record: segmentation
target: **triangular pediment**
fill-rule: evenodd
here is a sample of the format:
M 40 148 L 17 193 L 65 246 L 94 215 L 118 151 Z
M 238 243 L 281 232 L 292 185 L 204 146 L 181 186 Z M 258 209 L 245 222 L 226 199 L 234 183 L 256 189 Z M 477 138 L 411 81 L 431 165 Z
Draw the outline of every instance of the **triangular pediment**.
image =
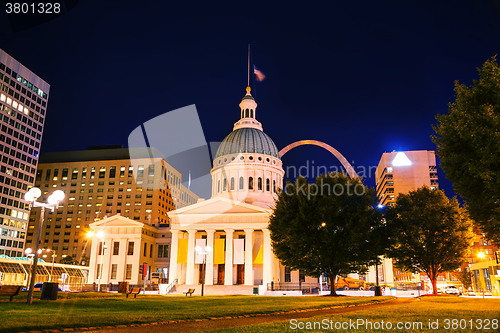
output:
M 257 206 L 242 202 L 232 200 L 222 197 L 216 197 L 176 210 L 167 213 L 169 217 L 176 216 L 205 214 L 203 215 L 220 214 L 270 214 L 271 210 Z
M 136 221 L 120 215 L 113 215 L 115 216 L 108 217 L 90 224 L 89 227 L 93 229 L 93 228 L 104 227 L 144 227 L 145 225 L 144 223 Z

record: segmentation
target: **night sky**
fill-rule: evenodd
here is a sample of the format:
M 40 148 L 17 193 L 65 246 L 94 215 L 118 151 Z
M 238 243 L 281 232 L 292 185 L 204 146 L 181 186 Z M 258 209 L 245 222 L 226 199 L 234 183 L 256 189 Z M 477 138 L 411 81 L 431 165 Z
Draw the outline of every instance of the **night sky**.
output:
M 356 167 L 377 165 L 382 153 L 397 150 L 436 150 L 430 138 L 436 114 L 447 112 L 447 104 L 453 100 L 454 79 L 470 85 L 477 76 L 476 68 L 500 51 L 500 21 L 496 1 L 336 1 L 326 5 L 303 2 L 286 2 L 261 6 L 249 1 L 220 6 L 215 2 L 201 2 L 182 5 L 178 1 L 81 1 L 63 15 L 44 24 L 20 31 L 1 13 L 0 18 L 0 47 L 50 84 L 51 88 L 41 152 L 80 150 L 94 145 L 127 144 L 128 134 L 139 125 L 166 112 L 192 104 L 196 105 L 207 142 L 221 141 L 239 118 L 239 103 L 244 95 L 247 81 L 247 45 L 251 43 L 253 63 L 268 77 L 262 82 L 251 82 L 252 92 L 258 104 L 257 118 L 279 149 L 297 140 L 314 139 L 328 143 L 341 152 Z M 290 151 L 283 159 L 285 166 L 318 165 L 341 166 L 332 155 L 318 147 L 304 146 Z M 453 195 L 451 184 L 440 170 L 440 185 L 449 196 Z M 373 175 L 365 184 L 375 186 Z

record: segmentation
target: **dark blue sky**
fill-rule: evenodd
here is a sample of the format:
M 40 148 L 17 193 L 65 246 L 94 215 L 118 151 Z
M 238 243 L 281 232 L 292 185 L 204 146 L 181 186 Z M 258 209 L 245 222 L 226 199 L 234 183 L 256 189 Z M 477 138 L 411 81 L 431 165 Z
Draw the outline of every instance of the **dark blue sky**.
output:
M 268 76 L 265 81 L 251 86 L 258 105 L 257 116 L 279 149 L 297 140 L 312 139 L 323 141 L 333 146 L 356 166 L 377 165 L 382 153 L 397 150 L 436 149 L 430 139 L 435 114 L 447 112 L 447 103 L 452 101 L 454 80 L 469 84 L 477 77 L 476 69 L 500 50 L 500 19 L 493 1 L 379 1 L 333 2 L 327 5 L 303 2 L 259 5 L 249 2 L 226 5 L 204 2 L 183 5 L 176 1 L 82 1 L 61 17 L 30 29 L 15 32 L 3 16 L 0 22 L 0 47 L 49 83 L 51 88 L 41 152 L 85 149 L 90 145 L 126 144 L 129 133 L 145 121 L 169 111 L 195 103 L 207 141 L 221 141 L 239 118 L 238 105 L 246 90 L 247 44 L 251 44 L 254 63 Z M 284 164 L 299 166 L 314 160 L 315 165 L 340 165 L 333 156 L 317 147 L 299 147 L 284 156 Z M 451 185 L 440 172 L 440 182 L 447 194 L 452 195 Z M 373 177 L 366 183 L 374 187 Z

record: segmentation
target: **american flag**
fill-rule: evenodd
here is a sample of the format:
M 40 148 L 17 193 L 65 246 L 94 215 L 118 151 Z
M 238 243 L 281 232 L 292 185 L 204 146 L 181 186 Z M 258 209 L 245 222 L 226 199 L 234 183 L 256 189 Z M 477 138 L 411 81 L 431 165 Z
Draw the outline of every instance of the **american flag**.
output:
M 259 70 L 258 70 L 256 66 L 254 66 L 254 74 L 256 75 L 257 81 L 261 82 L 262 81 L 267 77 Z

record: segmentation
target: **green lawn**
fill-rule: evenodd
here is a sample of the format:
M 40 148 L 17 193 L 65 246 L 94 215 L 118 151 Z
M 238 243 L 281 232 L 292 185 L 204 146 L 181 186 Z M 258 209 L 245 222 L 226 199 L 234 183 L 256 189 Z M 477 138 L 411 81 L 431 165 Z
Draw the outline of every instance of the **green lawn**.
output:
M 288 321 L 271 324 L 254 325 L 236 328 L 216 330 L 209 332 L 248 332 L 252 333 L 261 332 L 286 332 L 299 331 L 316 332 L 335 331 L 335 322 L 347 322 L 360 323 L 359 329 L 341 329 L 342 332 L 365 332 L 380 331 L 403 332 L 420 332 L 424 331 L 441 332 L 469 332 L 473 331 L 500 332 L 500 299 L 472 299 L 452 297 L 423 297 L 419 300 L 405 304 L 393 305 L 336 315 L 321 316 L 300 320 L 292 323 Z M 418 327 L 397 329 L 398 322 L 412 326 L 414 322 L 421 322 L 423 326 L 422 330 Z M 385 329 L 364 324 L 369 321 L 374 325 L 380 324 L 383 319 Z M 438 323 L 437 329 L 429 329 L 429 322 Z M 309 325 L 312 329 L 300 329 L 299 321 L 304 325 Z M 325 327 L 319 328 L 323 321 L 329 324 Z M 388 321 L 392 324 L 391 328 L 387 329 Z M 314 329 L 314 322 L 318 322 L 317 329 Z M 333 329 L 330 328 L 332 324 L 333 321 Z M 453 319 L 458 320 L 453 323 Z M 482 329 L 479 328 L 482 323 Z
M 59 328 L 94 327 L 123 324 L 132 324 L 185 319 L 199 319 L 215 317 L 235 316 L 256 313 L 267 313 L 300 309 L 331 307 L 349 304 L 356 305 L 391 300 L 391 297 L 374 298 L 370 297 L 271 297 L 249 296 L 211 296 L 199 297 L 171 296 L 167 297 L 159 296 L 139 295 L 136 300 L 132 298 L 126 299 L 122 295 L 112 294 L 103 294 L 116 297 L 94 298 L 97 293 L 59 293 L 71 298 L 59 299 L 55 301 L 43 301 L 35 299 L 30 306 L 21 300 L 13 302 L 9 302 L 4 300 L 0 302 L 0 332 L 13 332 Z

